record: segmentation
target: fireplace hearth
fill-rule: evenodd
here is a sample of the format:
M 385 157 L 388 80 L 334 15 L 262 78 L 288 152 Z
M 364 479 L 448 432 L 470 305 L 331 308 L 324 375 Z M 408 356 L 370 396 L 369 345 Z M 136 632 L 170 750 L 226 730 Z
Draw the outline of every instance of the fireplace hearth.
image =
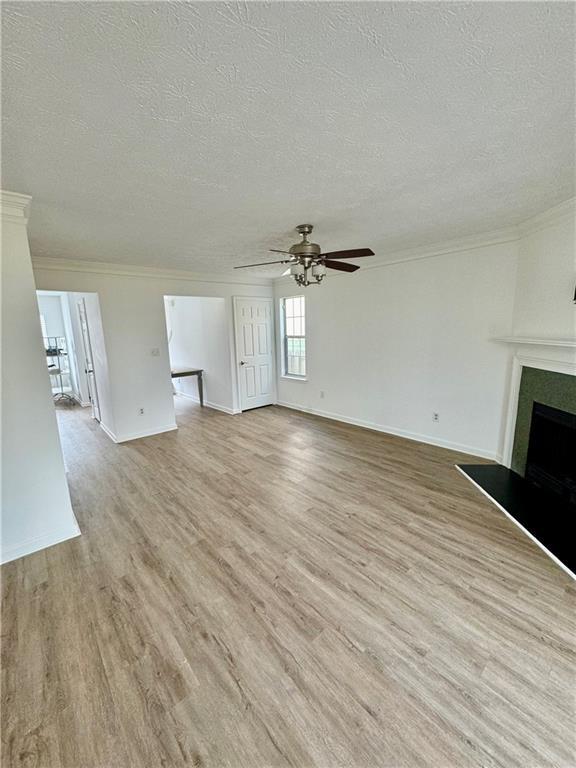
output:
M 576 513 L 576 378 L 572 375 L 525 366 L 520 381 L 511 468 L 493 464 L 472 465 L 468 464 L 458 465 L 457 469 L 463 474 L 503 512 L 569 574 L 576 579 L 576 550 L 573 545 L 572 529 Z

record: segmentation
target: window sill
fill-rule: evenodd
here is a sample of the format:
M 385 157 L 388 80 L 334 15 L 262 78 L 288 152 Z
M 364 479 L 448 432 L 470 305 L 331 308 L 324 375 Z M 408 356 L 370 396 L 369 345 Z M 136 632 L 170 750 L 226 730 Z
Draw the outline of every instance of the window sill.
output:
M 307 377 L 295 376 L 285 374 L 282 374 L 279 378 L 293 381 L 307 382 Z

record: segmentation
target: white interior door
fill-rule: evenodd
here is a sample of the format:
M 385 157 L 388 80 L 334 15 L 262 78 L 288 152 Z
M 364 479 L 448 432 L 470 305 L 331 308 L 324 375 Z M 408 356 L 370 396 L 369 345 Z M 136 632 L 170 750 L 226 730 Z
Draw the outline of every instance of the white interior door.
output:
M 275 403 L 275 362 L 273 338 L 273 304 L 271 299 L 234 297 L 235 334 L 236 338 L 236 359 L 238 371 L 241 410 L 246 410 Z
M 85 303 L 83 298 L 78 301 L 78 309 L 80 325 L 82 336 L 86 377 L 88 386 L 89 397 L 92 407 L 92 412 L 93 418 L 100 422 L 100 410 L 95 376 L 91 343 Z

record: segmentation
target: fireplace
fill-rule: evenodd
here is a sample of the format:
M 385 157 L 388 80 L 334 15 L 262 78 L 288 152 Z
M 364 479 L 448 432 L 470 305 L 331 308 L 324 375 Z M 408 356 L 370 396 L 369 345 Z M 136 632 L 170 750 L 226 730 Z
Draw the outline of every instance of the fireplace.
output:
M 551 493 L 576 507 L 576 415 L 535 401 L 532 410 L 525 474 L 525 478 L 532 484 Z

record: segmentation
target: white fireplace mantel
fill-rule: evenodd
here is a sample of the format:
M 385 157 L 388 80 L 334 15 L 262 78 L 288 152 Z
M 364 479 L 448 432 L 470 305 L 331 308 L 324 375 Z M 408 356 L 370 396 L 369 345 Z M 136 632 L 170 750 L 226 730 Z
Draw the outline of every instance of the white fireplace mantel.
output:
M 516 337 L 506 337 L 494 338 L 493 341 L 506 343 L 516 347 L 512 363 L 508 404 L 502 456 L 502 463 L 510 469 L 511 463 L 517 413 L 520 384 L 523 366 L 576 376 L 576 338 L 558 338 Z

